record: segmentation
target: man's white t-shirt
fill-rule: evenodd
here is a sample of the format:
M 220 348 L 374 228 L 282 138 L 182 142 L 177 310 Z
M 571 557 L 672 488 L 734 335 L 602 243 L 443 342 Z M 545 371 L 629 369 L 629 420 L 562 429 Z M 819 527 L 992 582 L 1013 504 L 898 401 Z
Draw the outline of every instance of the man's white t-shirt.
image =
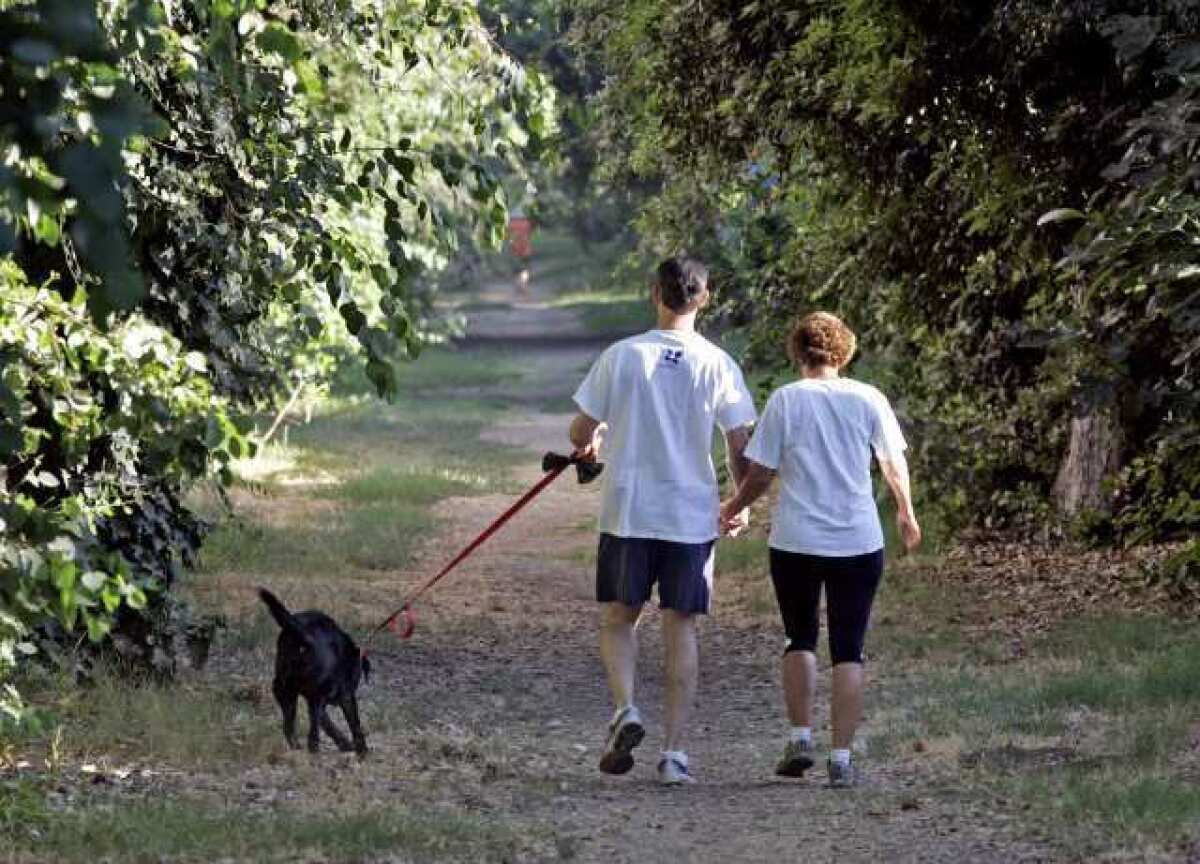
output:
M 870 469 L 871 450 L 881 459 L 900 458 L 907 446 L 895 416 L 885 396 L 873 387 L 850 379 L 804 379 L 782 387 L 771 396 L 745 454 L 748 459 L 778 472 L 782 488 L 773 516 L 769 546 L 783 551 L 835 557 L 866 554 L 883 548 L 884 540 L 874 495 Z
M 726 353 L 699 334 L 689 331 L 654 330 L 614 343 L 598 358 L 573 397 L 580 410 L 592 418 L 608 424 L 599 529 L 604 534 L 701 544 L 718 536 L 719 502 L 716 474 L 711 455 L 714 425 L 725 432 L 754 422 L 757 413 L 739 367 Z

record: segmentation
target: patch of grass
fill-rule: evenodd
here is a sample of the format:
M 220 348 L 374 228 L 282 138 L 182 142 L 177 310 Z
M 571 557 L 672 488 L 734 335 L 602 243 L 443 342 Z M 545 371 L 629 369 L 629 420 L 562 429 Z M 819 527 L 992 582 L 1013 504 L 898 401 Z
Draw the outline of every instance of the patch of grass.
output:
M 535 281 L 554 284 L 566 291 L 602 290 L 611 287 L 612 273 L 628 248 L 622 239 L 584 247 L 577 238 L 567 233 L 555 231 L 546 231 L 534 237 L 534 253 L 532 263 L 532 276 Z
M 616 238 L 610 241 L 585 245 L 572 232 L 554 227 L 539 227 L 533 235 L 532 246 L 533 253 L 529 263 L 532 280 L 536 283 L 552 285 L 567 291 L 601 290 L 612 286 L 614 272 L 630 248 L 626 238 Z M 480 281 L 511 278 L 517 271 L 517 261 L 506 251 L 483 255 L 474 280 L 476 288 Z
M 634 333 L 654 327 L 655 317 L 647 297 L 634 293 L 616 293 L 590 292 L 586 293 L 570 293 L 562 295 L 556 300 L 555 305 L 577 312 L 588 329 L 594 333 L 604 334 Z
M 496 347 L 463 348 L 449 345 L 427 347 L 416 359 L 397 358 L 394 362 L 398 399 L 403 400 L 414 395 L 428 396 L 435 393 L 457 391 L 470 388 L 485 389 L 520 377 L 522 370 L 517 358 L 511 353 Z M 325 414 L 337 410 L 347 402 L 369 402 L 380 405 L 387 404 L 380 400 L 365 373 L 365 362 L 360 356 L 347 356 L 338 369 L 331 389 L 334 398 L 321 407 Z M 481 304 L 473 308 L 503 308 L 503 304 Z
M 423 502 L 396 497 L 379 502 L 342 502 L 337 508 L 320 511 L 312 521 L 299 520 L 292 524 L 281 524 L 249 518 L 240 518 L 222 525 L 210 538 L 203 549 L 201 577 L 196 588 L 203 587 L 203 573 L 238 573 L 252 579 L 265 574 L 282 574 L 298 578 L 317 577 L 326 582 L 354 574 L 355 570 L 396 570 L 409 565 L 415 552 L 435 525 L 429 506 L 438 499 L 430 495 Z M 466 485 L 445 484 L 440 488 L 456 492 L 471 491 Z M 442 485 L 430 482 L 426 488 Z
M 455 306 L 455 311 L 464 313 L 490 311 L 500 311 L 509 310 L 513 308 L 511 303 L 499 301 L 492 301 L 477 299 L 462 303 Z
M 218 652 L 239 655 L 238 666 L 266 670 L 277 630 L 249 590 L 261 581 L 272 585 L 293 609 L 323 608 L 353 633 L 374 622 L 375 580 L 395 578 L 397 572 L 410 567 L 419 548 L 436 528 L 435 504 L 446 497 L 506 490 L 510 465 L 527 457 L 519 448 L 480 442 L 480 432 L 503 414 L 503 407 L 486 399 L 464 398 L 456 391 L 467 381 L 509 382 L 520 370 L 493 352 L 444 352 L 432 354 L 428 365 L 411 367 L 414 377 L 402 379 L 408 393 L 390 404 L 372 398 L 340 397 L 329 400 L 309 424 L 292 428 L 288 442 L 273 441 L 259 456 L 237 466 L 244 480 L 233 488 L 234 515 L 229 518 L 210 491 L 199 490 L 195 503 L 220 525 L 202 549 L 202 570 L 188 582 L 191 594 L 203 610 L 225 613 L 230 625 L 219 637 Z M 115 681 L 78 694 L 61 711 L 70 751 L 116 759 L 135 753 L 166 765 L 253 764 L 281 746 L 276 713 L 269 694 L 250 684 L 235 693 L 214 685 L 202 674 L 174 688 L 135 687 Z
M 588 570 L 594 570 L 597 560 L 597 549 L 593 544 L 588 546 L 576 547 L 562 551 L 558 556 L 563 560 L 578 563 Z
M 260 608 L 252 608 L 244 613 L 233 617 L 217 635 L 218 643 L 221 649 L 237 653 L 260 651 L 274 645 L 279 633 L 278 625 Z
M 963 621 L 972 621 L 971 597 L 962 587 L 933 583 L 923 578 L 918 559 L 906 559 L 902 562 L 889 553 L 867 644 L 872 650 L 884 652 L 889 658 L 935 670 L 955 669 L 964 661 L 974 665 L 996 662 L 1003 656 L 1002 638 L 998 635 L 970 634 L 964 629 Z
M 1063 659 L 1071 659 L 1090 662 L 1120 663 L 1131 655 L 1168 652 L 1176 648 L 1188 648 L 1195 636 L 1195 625 L 1191 622 L 1132 615 L 1110 616 L 1066 620 L 1049 633 L 1044 634 L 1034 643 L 1034 650 Z
M 437 347 L 424 350 L 416 360 L 397 364 L 397 387 L 401 394 L 419 393 L 428 394 L 444 391 L 472 388 L 486 390 L 496 385 L 509 383 L 522 377 L 522 369 L 510 353 L 492 348 L 469 349 L 465 348 Z
M 773 585 L 769 577 L 769 558 L 767 538 L 758 536 L 742 536 L 737 538 L 722 538 L 718 540 L 714 567 L 721 594 L 727 593 L 734 604 L 757 618 L 768 620 L 773 624 L 778 621 L 779 614 Z
M 26 780 L 11 779 L 0 782 L 0 837 L 6 838 L 6 843 L 23 840 L 30 841 L 44 834 L 54 821 L 54 817 L 47 807 L 44 792 L 37 784 Z
M 104 675 L 91 686 L 66 692 L 57 707 L 62 730 L 62 747 L 86 760 L 141 760 L 148 754 L 173 766 L 212 769 L 220 765 L 240 766 L 262 761 L 282 745 L 269 692 L 236 693 L 227 688 L 179 684 L 167 686 L 136 684 L 115 675 Z
M 1000 794 L 1028 801 L 1037 820 L 1065 828 L 1051 833 L 1076 856 L 1119 847 L 1167 848 L 1200 824 L 1200 795 L 1190 777 L 1196 768 L 1191 739 L 1200 704 L 1200 636 L 1181 623 L 1147 616 L 1123 615 L 1064 623 L 1030 644 L 1020 662 L 983 664 L 971 659 L 969 651 L 937 651 L 919 675 L 920 689 L 895 687 L 876 695 L 895 739 L 878 742 L 885 752 L 917 739 L 928 740 L 931 753 L 970 760 L 952 766 L 963 782 L 992 786 Z M 881 627 L 880 641 L 892 649 L 906 627 L 914 629 L 912 616 L 900 619 L 902 609 L 934 615 L 934 631 L 940 631 L 936 598 L 909 584 L 902 602 L 890 604 L 897 615 L 895 627 Z M 1000 763 L 976 755 L 1005 754 Z M 911 660 L 921 657 L 909 647 L 904 652 Z
M 1098 770 L 1068 771 L 1063 785 L 1048 783 L 1044 791 L 1057 799 L 1063 812 L 1074 819 L 1091 820 L 1102 815 L 1121 835 L 1145 837 L 1164 843 L 1189 839 L 1184 829 L 1192 825 L 1200 812 L 1200 789 L 1192 782 L 1161 776 L 1143 776 L 1131 778 L 1123 768 L 1113 767 Z
M 718 573 L 758 573 L 766 576 L 768 568 L 768 546 L 766 537 L 722 538 L 716 545 L 715 568 Z
M 387 856 L 405 860 L 465 860 L 498 861 L 512 860 L 526 842 L 505 826 L 457 813 L 413 810 L 402 806 L 375 807 L 339 813 L 307 813 L 289 809 L 259 813 L 217 808 L 198 802 L 141 802 L 98 803 L 87 809 L 60 814 L 29 849 L 41 858 L 67 862 L 92 862 L 100 859 L 132 862 L 240 860 L 255 861 L 332 860 L 348 861 Z
M 204 573 L 284 574 L 300 578 L 307 574 L 351 576 L 358 572 L 404 569 L 434 526 L 432 506 L 444 497 L 507 489 L 508 468 L 526 455 L 518 448 L 492 443 L 480 445 L 480 430 L 501 415 L 501 408 L 479 400 L 439 398 L 435 389 L 463 380 L 476 361 L 461 365 L 456 354 L 425 370 L 439 382 L 426 384 L 431 396 L 401 398 L 391 405 L 376 401 L 335 400 L 308 425 L 294 429 L 286 446 L 274 442 L 257 458 L 238 467 L 256 478 L 244 490 L 234 519 L 223 519 L 202 550 Z M 512 374 L 502 367 L 495 375 L 508 380 Z
M 538 231 L 535 235 L 534 262 L 536 267 L 537 261 L 556 262 L 572 262 L 589 255 L 577 236 L 568 230 L 563 230 L 553 227 L 546 227 Z M 603 246 L 593 246 L 593 249 L 603 249 Z
M 1200 682 L 1194 671 L 1200 667 L 1200 637 L 1185 633 L 1177 623 L 1149 617 L 1122 616 L 1067 623 L 1031 646 L 1029 662 L 1010 671 L 998 671 L 972 683 L 973 698 L 985 700 L 989 714 L 1057 714 L 1078 708 L 1124 717 L 1138 711 L 1163 712 L 1179 706 L 1200 706 Z

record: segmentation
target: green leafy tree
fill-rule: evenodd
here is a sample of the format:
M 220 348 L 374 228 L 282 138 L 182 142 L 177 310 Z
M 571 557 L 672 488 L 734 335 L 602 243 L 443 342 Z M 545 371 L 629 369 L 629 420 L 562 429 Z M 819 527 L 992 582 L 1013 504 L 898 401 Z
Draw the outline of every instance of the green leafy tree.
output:
M 552 94 L 495 45 L 470 2 L 425 0 L 380 4 L 363 0 L 8 0 L 0 3 L 0 193 L 0 453 L 6 468 L 0 490 L 0 676 L 40 638 L 67 644 L 77 630 L 114 645 L 122 655 L 168 673 L 176 660 L 160 627 L 187 626 L 169 590 L 202 541 L 205 528 L 180 502 L 188 484 L 211 473 L 227 480 L 229 461 L 254 451 L 246 418 L 302 384 L 319 387 L 346 351 L 365 354 L 367 374 L 383 396 L 395 392 L 394 362 L 416 355 L 427 326 L 429 273 L 441 266 L 464 229 L 497 244 L 506 221 L 506 200 L 496 172 L 554 130 Z
M 1194 392 L 1195 108 L 1200 59 L 1194 4 L 1105 0 L 1053 5 L 1016 2 L 935 3 L 924 0 L 859 0 L 842 4 L 637 1 L 614 6 L 582 1 L 573 40 L 609 77 L 599 98 L 608 176 L 668 178 L 661 194 L 638 216 L 646 247 L 656 252 L 687 245 L 718 264 L 721 322 L 743 330 L 749 359 L 767 367 L 781 364 L 780 334 L 797 312 L 822 305 L 840 311 L 862 332 L 871 374 L 895 394 L 913 431 L 918 467 L 931 500 L 958 522 L 1044 529 L 1058 512 L 1129 540 L 1189 536 L 1195 529 L 1196 474 L 1192 448 L 1200 423 Z

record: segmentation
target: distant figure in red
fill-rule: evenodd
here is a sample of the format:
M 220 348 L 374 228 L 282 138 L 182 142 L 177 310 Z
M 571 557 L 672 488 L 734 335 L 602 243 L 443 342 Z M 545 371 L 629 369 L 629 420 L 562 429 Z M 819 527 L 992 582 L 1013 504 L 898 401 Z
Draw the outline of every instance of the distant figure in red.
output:
M 524 296 L 528 294 L 529 282 L 530 275 L 528 265 L 528 260 L 532 254 L 532 244 L 533 222 L 518 209 L 514 209 L 508 223 L 508 237 L 510 248 L 517 264 L 516 290 L 519 295 Z

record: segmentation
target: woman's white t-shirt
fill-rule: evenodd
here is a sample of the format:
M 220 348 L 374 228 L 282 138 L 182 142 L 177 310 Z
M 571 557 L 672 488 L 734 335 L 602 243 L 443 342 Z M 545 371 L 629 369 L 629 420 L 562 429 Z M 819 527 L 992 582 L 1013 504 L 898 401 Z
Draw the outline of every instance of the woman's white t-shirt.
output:
M 739 367 L 726 353 L 699 334 L 689 331 L 654 330 L 614 343 L 598 358 L 573 397 L 581 412 L 609 426 L 604 445 L 605 469 L 599 527 L 601 533 L 688 543 L 704 543 L 718 536 L 719 502 L 716 474 L 711 455 L 715 425 L 726 431 L 753 423 L 757 413 Z
M 747 458 L 778 473 L 782 488 L 773 516 L 769 545 L 783 551 L 835 557 L 865 554 L 883 548 L 884 540 L 874 495 L 870 469 L 871 451 L 883 460 L 900 458 L 907 446 L 895 416 L 885 396 L 873 387 L 847 378 L 804 379 L 778 389 L 769 400 L 746 452 Z

